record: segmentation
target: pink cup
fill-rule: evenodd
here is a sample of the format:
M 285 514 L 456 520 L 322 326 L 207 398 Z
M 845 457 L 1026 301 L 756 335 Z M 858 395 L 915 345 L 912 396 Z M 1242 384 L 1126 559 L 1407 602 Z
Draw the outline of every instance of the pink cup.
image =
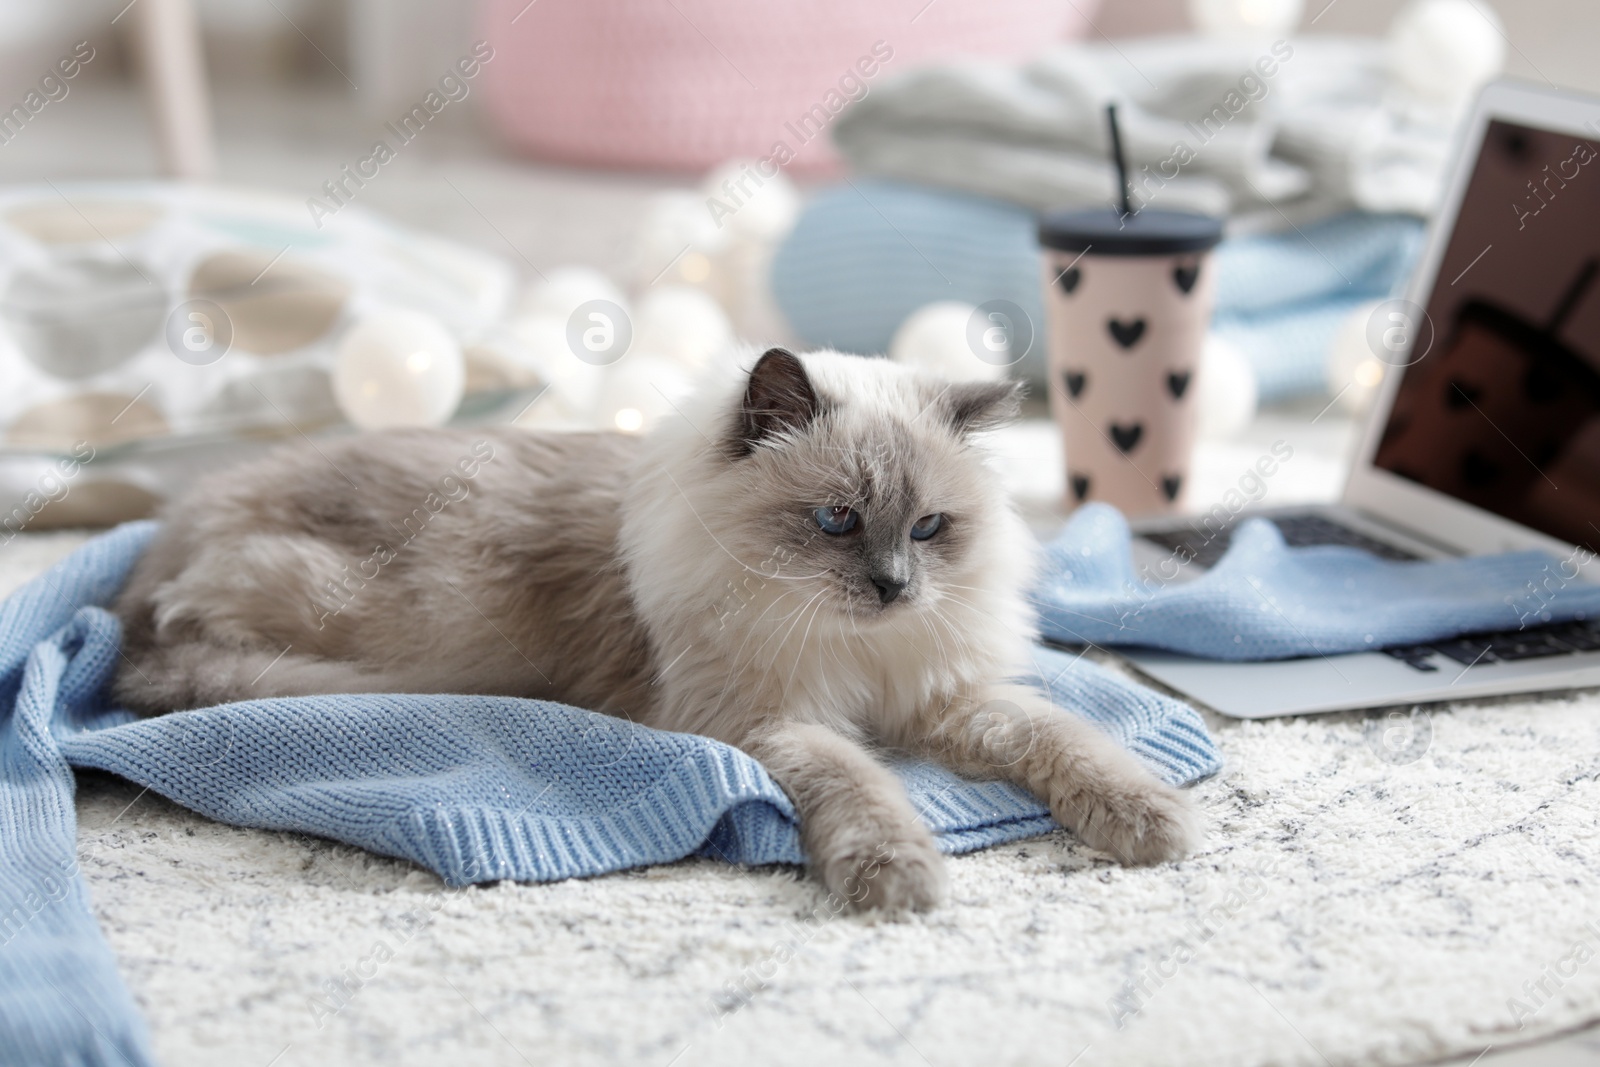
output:
M 1046 214 L 1039 227 L 1049 342 L 1048 365 L 1050 406 L 1065 440 L 1068 506 L 1091 500 L 1109 502 L 1131 517 L 1168 512 L 1182 508 L 1197 427 L 1195 379 L 1213 304 L 1214 280 L 1209 253 L 1222 237 L 1222 220 L 1205 216 L 1148 209 L 1128 215 L 1106 208 Z

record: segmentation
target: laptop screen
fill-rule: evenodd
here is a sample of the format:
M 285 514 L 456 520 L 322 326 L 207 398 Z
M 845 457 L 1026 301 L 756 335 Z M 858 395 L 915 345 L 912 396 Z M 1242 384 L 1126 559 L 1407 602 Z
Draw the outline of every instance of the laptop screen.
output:
M 1600 130 L 1594 141 L 1500 121 L 1490 122 L 1425 310 L 1432 326 L 1431 336 L 1420 330 L 1373 461 L 1378 467 L 1567 542 L 1600 551 Z

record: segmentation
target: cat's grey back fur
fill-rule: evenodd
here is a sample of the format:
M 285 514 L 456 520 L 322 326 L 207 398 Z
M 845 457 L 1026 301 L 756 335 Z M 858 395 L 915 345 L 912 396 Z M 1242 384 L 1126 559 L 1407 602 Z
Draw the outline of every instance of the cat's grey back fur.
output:
M 290 447 L 205 479 L 164 513 L 165 529 L 138 565 L 117 604 L 129 667 L 120 674 L 116 695 L 130 707 L 150 714 L 246 697 L 321 691 L 454 691 L 557 698 L 611 713 L 643 718 L 652 668 L 650 646 L 628 596 L 616 546 L 621 498 L 640 440 L 618 434 L 533 434 L 515 428 L 474 431 L 398 430 Z

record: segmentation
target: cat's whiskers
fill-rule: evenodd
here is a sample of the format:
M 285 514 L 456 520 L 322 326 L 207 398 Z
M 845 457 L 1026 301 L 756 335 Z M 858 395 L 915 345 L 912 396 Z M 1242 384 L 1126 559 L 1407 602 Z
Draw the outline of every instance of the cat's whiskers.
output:
M 718 539 L 704 520 L 692 502 L 670 470 L 662 470 L 682 498 L 688 509 L 705 531 L 707 535 L 720 550 L 741 567 L 747 571 L 760 574 L 759 569 L 751 566 L 740 559 Z
M 918 613 L 917 620 L 928 633 L 934 652 L 942 659 L 946 658 L 943 647 L 938 634 L 929 621 L 925 613 Z M 919 648 L 918 652 L 927 660 L 927 656 Z M 931 667 L 936 661 L 928 660 Z
M 842 632 L 836 632 L 832 635 L 834 639 L 825 643 L 826 647 L 841 671 L 848 671 L 848 665 L 841 651 L 841 642 L 837 639 L 842 636 Z
M 943 629 L 949 640 L 956 644 L 962 660 L 967 663 L 983 657 L 981 651 L 969 637 L 965 635 L 955 621 L 942 612 L 934 612 L 931 617 Z
M 827 589 L 820 589 L 793 614 L 793 620 L 778 642 L 778 648 L 783 649 L 787 644 L 790 637 L 808 611 L 812 611 L 814 606 L 820 610 L 820 602 L 826 594 Z M 776 653 L 768 658 L 769 666 L 777 664 L 782 657 L 782 653 Z M 757 651 L 756 656 L 760 654 L 777 634 L 775 630 Z
M 802 661 L 812 628 L 818 615 L 822 609 L 822 604 L 818 603 L 817 607 L 813 610 L 802 635 L 800 646 L 794 656 L 789 678 L 785 684 L 786 691 L 792 688 L 795 675 Z
M 810 605 L 826 593 L 826 589 L 822 589 L 815 592 L 795 610 L 774 620 L 761 643 L 748 657 L 743 657 L 744 648 L 760 628 L 752 624 L 744 640 L 732 658 L 732 665 L 716 706 L 720 708 L 734 682 L 748 668 L 755 667 L 762 659 L 762 653 L 770 643 L 782 633 L 791 632 Z M 765 685 L 765 673 L 769 673 L 775 660 L 768 660 L 767 670 L 763 673 L 762 684 Z M 784 592 L 769 608 L 788 595 L 793 590 Z M 790 622 L 788 632 L 782 629 L 784 622 Z
M 943 584 L 942 588 L 947 589 L 952 589 L 965 590 L 983 593 L 993 593 L 992 589 L 985 587 L 968 585 L 953 583 Z
M 828 590 L 820 589 L 795 613 L 794 619 L 779 641 L 779 649 L 786 645 L 789 637 L 798 625 L 799 621 L 812 606 L 820 601 Z M 760 678 L 760 688 L 765 689 L 769 678 L 775 668 L 779 665 L 781 657 L 776 654 L 767 659 Z M 773 634 L 768 637 L 752 657 L 750 663 L 754 664 L 762 651 L 777 633 L 776 628 Z
M 947 597 L 967 610 L 990 621 L 1006 630 L 1018 641 L 1026 644 L 1031 647 L 1036 639 L 1035 635 L 1019 633 L 1011 624 L 979 606 L 968 599 L 957 594 L 951 593 Z M 954 619 L 946 623 L 955 631 Z
M 944 597 L 984 617 L 1001 625 L 1007 625 L 998 618 L 974 601 L 957 593 L 947 592 Z M 956 586 L 945 586 L 946 589 L 961 588 Z
M 923 613 L 937 620 L 950 631 L 952 637 L 962 643 L 964 653 L 971 653 L 975 648 L 972 638 L 956 625 L 956 621 L 943 605 L 952 603 L 966 610 L 980 614 L 985 614 L 979 607 L 967 598 L 948 591 L 955 586 L 941 586 L 938 591 L 938 595 L 932 598 L 922 606 Z
M 805 575 L 763 575 L 767 580 L 794 581 L 810 580 L 820 578 L 828 574 L 829 570 L 825 568 L 814 573 Z
M 754 664 L 760 657 L 767 644 L 774 639 L 785 622 L 791 622 L 790 629 L 797 625 L 800 616 L 809 606 L 828 591 L 824 588 L 816 591 L 807 600 L 794 610 L 774 620 L 762 642 L 747 660 L 747 664 Z M 741 645 L 741 651 L 750 638 L 748 635 Z M 757 629 L 752 622 L 751 637 Z
M 760 647 L 753 653 L 748 661 L 740 662 L 745 649 L 751 640 L 760 630 L 759 623 L 781 602 L 800 590 L 786 589 L 778 594 L 745 629 L 745 634 L 739 646 L 728 658 L 731 665 L 727 672 L 724 684 L 710 713 L 714 713 L 720 709 L 740 671 L 745 667 L 755 662 L 755 658 L 759 655 Z M 790 618 L 795 612 L 775 620 L 774 629 Z M 804 610 L 804 604 L 795 613 Z M 768 633 L 768 641 L 772 635 Z
M 944 641 L 933 626 L 934 622 L 941 623 L 951 639 L 957 642 L 963 659 L 969 658 L 973 648 L 967 640 L 955 630 L 943 613 L 934 608 L 919 614 L 919 618 L 932 636 L 940 662 L 948 663 L 951 659 L 946 648 Z
M 946 594 L 945 599 L 1000 626 L 1010 629 L 1009 624 L 994 615 L 970 599 L 959 594 L 951 592 Z

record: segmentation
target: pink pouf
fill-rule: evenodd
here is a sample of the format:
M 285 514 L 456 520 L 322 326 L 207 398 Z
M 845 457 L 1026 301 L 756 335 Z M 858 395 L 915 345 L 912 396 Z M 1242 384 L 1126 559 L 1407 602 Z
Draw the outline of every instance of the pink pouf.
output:
M 628 167 L 700 170 L 732 158 L 760 158 L 792 152 L 794 167 L 818 170 L 835 163 L 825 121 L 878 82 L 923 61 L 963 54 L 1021 58 L 1083 31 L 1099 0 L 909 0 L 893 3 L 864 0 L 556 0 L 485 0 L 483 32 L 496 51 L 484 70 L 489 110 L 507 139 L 532 155 L 561 161 Z

